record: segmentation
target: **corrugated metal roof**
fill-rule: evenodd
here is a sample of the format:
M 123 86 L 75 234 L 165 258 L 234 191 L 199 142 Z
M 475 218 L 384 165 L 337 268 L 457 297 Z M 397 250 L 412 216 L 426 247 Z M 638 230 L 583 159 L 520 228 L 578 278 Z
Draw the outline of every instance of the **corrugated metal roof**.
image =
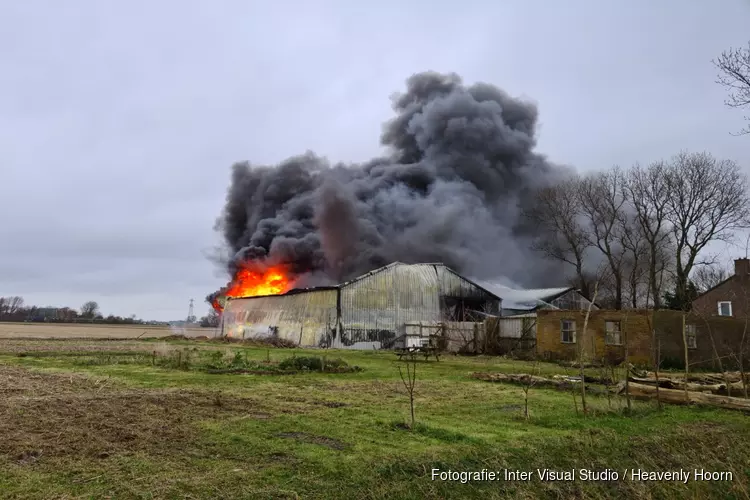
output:
M 575 288 L 568 287 L 517 290 L 497 283 L 480 281 L 479 284 L 501 298 L 503 309 L 518 310 L 531 310 L 541 306 L 547 305 L 557 297 Z

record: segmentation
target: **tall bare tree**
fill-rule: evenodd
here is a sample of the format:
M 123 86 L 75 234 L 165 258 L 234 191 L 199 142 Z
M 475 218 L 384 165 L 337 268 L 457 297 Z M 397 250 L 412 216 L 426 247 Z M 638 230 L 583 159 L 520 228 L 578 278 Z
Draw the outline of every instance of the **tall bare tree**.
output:
M 648 270 L 648 247 L 646 239 L 636 215 L 629 212 L 632 207 L 628 206 L 628 210 L 624 210 L 621 219 L 622 230 L 619 243 L 625 251 L 624 274 L 627 281 L 629 304 L 634 309 L 638 307 L 644 282 L 647 282 Z
M 533 248 L 541 252 L 549 258 L 569 264 L 574 268 L 578 287 L 584 296 L 588 296 L 589 289 L 584 267 L 584 260 L 588 249 L 593 245 L 589 233 L 582 223 L 583 213 L 579 195 L 580 181 L 578 177 L 571 177 L 554 186 L 544 188 L 535 193 L 535 197 L 529 208 L 523 213 L 536 227 L 538 237 L 534 240 Z
M 666 178 L 667 166 L 664 162 L 655 162 L 644 168 L 637 164 L 629 170 L 627 180 L 624 186 L 631 205 L 635 212 L 637 222 L 640 227 L 646 247 L 648 266 L 648 283 L 650 290 L 650 296 L 656 310 L 661 307 L 662 281 L 659 275 L 660 271 L 663 267 L 662 250 L 670 238 L 669 223 L 667 219 L 670 185 Z
M 717 78 L 717 83 L 721 84 L 729 93 L 728 97 L 725 103 L 727 106 L 735 108 L 746 108 L 750 107 L 750 41 L 747 48 L 732 48 L 724 52 L 716 59 L 713 62 L 719 71 Z M 750 125 L 741 130 L 739 134 L 750 134 Z M 750 116 L 745 118 L 750 122 Z
M 692 280 L 700 293 L 704 292 L 714 287 L 724 281 L 729 277 L 729 273 L 726 268 L 723 267 L 716 263 L 710 263 L 696 268 L 692 276 Z
M 706 246 L 713 241 L 730 241 L 734 230 L 747 227 L 750 213 L 750 201 L 747 190 L 747 178 L 732 160 L 718 160 L 708 153 L 696 153 L 680 152 L 672 161 L 667 169 L 668 193 L 666 218 L 670 225 L 676 245 L 675 266 L 676 296 L 683 309 L 687 304 L 688 278 L 695 266 L 703 263 L 698 259 Z
M 623 268 L 626 251 L 621 244 L 623 237 L 623 213 L 626 202 L 622 189 L 624 178 L 622 170 L 616 166 L 607 171 L 590 175 L 583 179 L 579 191 L 582 211 L 590 226 L 593 243 L 603 254 L 608 264 L 613 284 L 614 299 L 613 304 L 615 309 L 622 309 L 623 295 Z

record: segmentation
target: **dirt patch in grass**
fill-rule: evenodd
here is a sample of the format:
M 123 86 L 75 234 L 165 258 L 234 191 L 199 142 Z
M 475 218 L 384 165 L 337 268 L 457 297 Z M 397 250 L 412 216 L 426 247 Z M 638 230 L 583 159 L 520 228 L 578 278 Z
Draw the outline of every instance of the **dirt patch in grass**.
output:
M 277 434 L 277 437 L 292 439 L 305 443 L 320 445 L 339 451 L 349 448 L 348 444 L 333 438 L 315 435 L 303 432 L 285 432 Z
M 68 374 L 35 372 L 24 368 L 4 365 L 0 365 L 0 399 L 6 399 L 15 396 L 27 396 L 40 397 L 84 392 L 87 391 L 93 393 L 120 385 L 110 379 L 104 378 L 94 378 L 72 373 Z
M 0 456 L 21 464 L 31 464 L 49 457 L 71 456 L 104 459 L 114 454 L 144 452 L 154 455 L 202 454 L 196 440 L 199 432 L 198 421 L 236 417 L 255 418 L 270 418 L 275 412 L 265 406 L 261 400 L 211 392 L 175 390 L 115 390 L 111 386 L 99 391 L 95 380 L 80 376 L 39 373 L 24 369 L 1 366 L 0 371 L 0 434 Z M 294 412 L 292 408 L 282 412 Z

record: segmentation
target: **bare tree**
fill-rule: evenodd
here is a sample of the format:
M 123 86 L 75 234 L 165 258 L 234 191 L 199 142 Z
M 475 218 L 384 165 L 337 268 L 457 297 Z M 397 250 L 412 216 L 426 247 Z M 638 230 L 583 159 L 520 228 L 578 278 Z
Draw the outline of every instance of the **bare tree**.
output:
M 623 237 L 623 213 L 626 202 L 622 188 L 624 180 L 623 173 L 619 167 L 614 167 L 608 171 L 591 175 L 582 180 L 579 192 L 581 203 L 582 211 L 589 223 L 593 237 L 593 244 L 601 251 L 609 265 L 610 275 L 613 281 L 614 295 L 614 309 L 622 309 L 623 285 L 623 265 L 626 252 L 621 244 Z
M 530 417 L 528 408 L 528 404 L 529 392 L 533 386 L 537 383 L 540 370 L 539 366 L 538 359 L 535 358 L 533 366 L 530 374 L 526 375 L 522 378 L 522 389 L 524 393 L 524 417 L 527 421 Z
M 536 226 L 538 236 L 533 244 L 533 248 L 541 252 L 546 256 L 552 259 L 569 264 L 574 267 L 578 287 L 584 296 L 588 296 L 589 289 L 583 266 L 586 252 L 592 245 L 589 231 L 582 225 L 581 221 L 583 214 L 579 194 L 580 181 L 578 177 L 571 177 L 554 186 L 544 188 L 536 192 L 533 202 L 524 213 L 525 217 Z
M 685 401 L 688 402 L 689 400 L 688 390 L 689 376 L 689 348 L 687 340 L 686 319 L 686 313 L 683 309 L 681 316 L 681 322 L 682 334 L 684 353 L 685 375 L 684 373 L 685 387 Z
M 725 103 L 727 106 L 735 108 L 745 108 L 750 106 L 750 42 L 747 48 L 731 48 L 723 53 L 716 59 L 713 62 L 719 71 L 717 78 L 717 82 L 724 87 L 730 93 Z M 739 134 L 750 134 L 750 126 L 741 130 Z M 750 121 L 750 117 L 745 118 Z
M 583 343 L 585 342 L 591 310 L 593 305 L 596 301 L 598 292 L 598 281 L 594 285 L 594 289 L 592 298 L 588 306 L 584 319 L 583 329 L 580 341 L 578 341 L 578 357 L 579 371 L 581 386 L 581 394 L 582 410 L 584 417 L 587 413 L 587 408 L 585 384 L 585 375 L 583 354 L 584 348 Z
M 621 220 L 622 229 L 619 243 L 625 251 L 624 272 L 627 283 L 629 303 L 632 308 L 636 309 L 639 303 L 640 293 L 643 288 L 644 281 L 648 279 L 649 258 L 648 249 L 648 245 L 644 234 L 635 216 L 628 213 L 622 213 Z M 648 298 L 648 285 L 646 295 Z
M 645 168 L 637 164 L 630 169 L 624 188 L 628 194 L 629 201 L 635 212 L 636 219 L 647 248 L 648 272 L 648 282 L 650 290 L 650 295 L 655 309 L 659 309 L 661 305 L 661 280 L 659 276 L 660 261 L 662 261 L 660 253 L 664 245 L 669 241 L 670 235 L 667 218 L 670 186 L 666 178 L 667 166 L 664 162 L 656 162 Z
M 93 301 L 88 301 L 81 306 L 81 316 L 88 318 L 94 318 L 99 312 L 99 306 L 97 302 Z
M 723 362 L 722 357 L 718 351 L 715 340 L 712 327 L 709 320 L 707 316 L 702 315 L 711 344 L 712 350 L 720 371 L 722 373 L 727 389 L 727 396 L 731 397 L 731 383 Z M 687 385 L 687 376 L 686 378 L 686 387 Z M 686 397 L 687 395 L 687 389 L 686 391 Z
M 726 268 L 722 267 L 716 263 L 711 263 L 696 268 L 692 278 L 693 283 L 695 284 L 699 292 L 704 292 L 716 286 L 726 280 L 730 275 Z
M 729 242 L 735 229 L 747 227 L 750 210 L 750 202 L 747 191 L 747 179 L 736 163 L 728 160 L 718 160 L 708 153 L 693 153 L 681 152 L 673 160 L 667 169 L 667 178 L 669 189 L 666 218 L 670 224 L 676 247 L 675 275 L 677 300 L 685 309 L 688 299 L 688 278 L 694 267 L 702 263 L 699 259 L 700 254 L 710 242 L 720 240 Z
M 410 408 L 411 424 L 410 429 L 414 430 L 415 424 L 414 395 L 415 384 L 416 380 L 416 358 L 412 358 L 406 361 L 406 374 L 402 371 L 402 367 L 400 365 L 398 368 L 401 379 L 407 391 L 410 402 Z
M 10 315 L 15 314 L 20 311 L 24 304 L 24 299 L 19 296 L 13 296 L 9 297 L 8 306 L 8 311 Z

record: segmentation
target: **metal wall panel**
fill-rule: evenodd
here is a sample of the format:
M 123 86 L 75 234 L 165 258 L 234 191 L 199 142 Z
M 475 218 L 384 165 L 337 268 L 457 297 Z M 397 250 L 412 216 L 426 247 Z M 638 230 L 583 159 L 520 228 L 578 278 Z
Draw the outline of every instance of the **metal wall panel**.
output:
M 359 343 L 366 343 L 376 347 L 391 347 L 397 336 L 402 335 L 405 322 L 440 321 L 439 287 L 434 267 L 427 265 L 415 265 L 409 266 L 392 264 L 341 286 L 341 330 L 335 346 L 353 346 Z
M 261 339 L 275 337 L 289 341 L 304 347 L 325 345 L 336 326 L 337 316 L 337 301 L 338 289 L 330 290 L 314 290 L 287 295 L 255 297 L 228 300 L 224 313 L 224 335 L 237 338 L 250 338 Z
M 503 338 L 520 338 L 524 337 L 531 338 L 536 338 L 536 315 L 519 315 L 521 316 L 505 317 L 498 318 L 499 326 L 499 336 Z
M 477 301 L 478 307 L 493 313 L 499 310 L 500 300 L 440 264 L 408 264 L 394 263 L 342 285 L 340 299 L 341 327 L 333 345 L 339 347 L 354 346 L 361 343 L 374 347 L 391 348 L 397 338 L 405 333 L 405 323 L 445 321 L 449 316 L 446 304 L 446 298 L 471 299 Z

